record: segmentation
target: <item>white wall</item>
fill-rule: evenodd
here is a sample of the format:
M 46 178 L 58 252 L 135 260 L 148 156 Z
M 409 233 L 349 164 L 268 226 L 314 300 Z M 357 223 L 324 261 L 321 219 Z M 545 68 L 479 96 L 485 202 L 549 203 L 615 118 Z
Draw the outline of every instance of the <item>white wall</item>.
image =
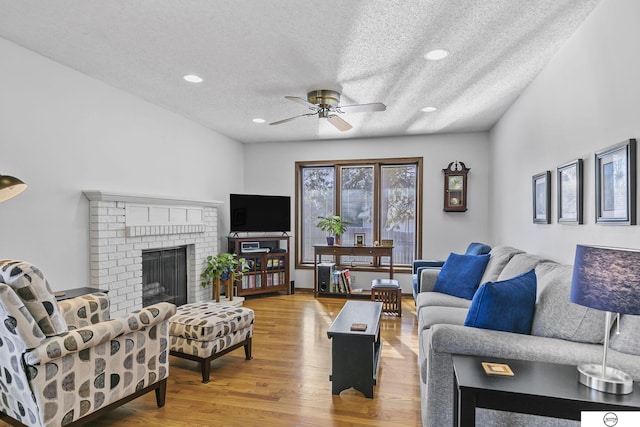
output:
M 640 27 L 638 23 L 640 4 L 637 0 L 603 0 L 588 19 L 496 125 L 491 133 L 494 172 L 491 179 L 492 195 L 492 219 L 493 239 L 495 243 L 507 244 L 566 263 L 573 263 L 576 243 L 640 248 L 640 226 L 618 226 L 595 224 L 594 156 L 595 152 L 626 139 L 640 137 L 640 80 L 637 73 L 640 68 Z M 557 166 L 580 157 L 585 161 L 584 225 L 561 225 L 557 223 L 555 170 Z M 532 221 L 531 176 L 545 170 L 552 170 L 552 225 L 534 225 Z
M 144 101 L 22 48 L 0 38 L 0 173 L 19 177 L 28 184 L 27 190 L 19 196 L 0 205 L 0 258 L 22 259 L 34 263 L 44 271 L 55 290 L 88 286 L 89 270 L 88 203 L 81 190 L 102 190 L 129 193 L 228 201 L 229 192 L 240 192 L 243 188 L 243 145 L 173 113 Z M 225 228 L 229 221 L 224 205 L 221 209 L 221 228 Z
M 295 200 L 295 161 L 406 157 L 424 157 L 423 218 L 423 258 L 445 259 L 451 251 L 463 252 L 470 241 L 490 242 L 489 217 L 489 165 L 490 161 L 488 133 L 465 133 L 458 134 L 330 141 L 320 142 L 290 142 L 247 145 L 245 161 L 245 193 L 289 195 Z M 471 170 L 469 176 L 468 211 L 464 213 L 443 213 L 443 169 L 453 160 L 463 161 Z M 313 288 L 313 271 L 309 269 L 293 271 L 292 277 L 298 288 Z M 404 292 L 409 293 L 411 289 L 409 274 L 398 275 Z M 356 286 L 365 286 L 371 277 L 356 271 Z

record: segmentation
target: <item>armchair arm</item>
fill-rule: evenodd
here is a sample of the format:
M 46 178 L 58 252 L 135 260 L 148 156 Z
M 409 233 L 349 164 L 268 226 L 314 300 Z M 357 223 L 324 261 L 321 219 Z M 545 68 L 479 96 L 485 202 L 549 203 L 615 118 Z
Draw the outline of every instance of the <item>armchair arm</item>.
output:
M 441 267 L 443 266 L 445 261 L 441 260 L 414 260 L 412 264 L 413 272 L 413 274 L 419 274 L 419 269 L 422 267 Z
M 168 303 L 158 303 L 134 312 L 125 317 L 82 327 L 54 337 L 47 338 L 41 344 L 25 354 L 25 361 L 29 364 L 43 364 L 70 354 L 91 348 L 113 339 L 121 335 L 151 327 L 168 319 L 176 312 L 175 305 Z
M 96 292 L 95 293 L 83 295 L 58 302 L 58 306 L 69 329 L 76 329 L 110 320 L 110 303 L 107 293 Z

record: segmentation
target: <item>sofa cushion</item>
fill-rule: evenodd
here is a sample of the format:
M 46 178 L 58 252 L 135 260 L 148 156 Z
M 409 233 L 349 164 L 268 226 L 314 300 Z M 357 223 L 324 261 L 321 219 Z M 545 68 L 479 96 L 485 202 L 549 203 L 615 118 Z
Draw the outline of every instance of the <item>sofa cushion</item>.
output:
M 636 315 L 631 315 L 625 314 L 620 317 L 619 334 L 613 333 L 610 342 L 610 348 L 623 353 L 636 355 L 640 355 L 640 333 L 637 332 L 640 330 L 640 316 Z
M 481 283 L 488 282 L 492 282 L 498 280 L 499 275 L 512 257 L 516 254 L 524 252 L 522 251 L 511 247 L 503 246 L 495 247 L 490 251 L 490 258 L 481 280 Z
M 513 255 L 500 273 L 497 280 L 502 281 L 529 271 L 534 268 L 540 263 L 546 261 L 545 259 L 528 253 L 519 253 Z
M 431 306 L 421 310 L 418 316 L 418 323 L 419 327 L 418 331 L 429 328 L 434 325 L 439 324 L 464 325 L 467 314 L 467 308 L 453 307 Z
M 422 292 L 417 297 L 416 307 L 419 311 L 424 307 L 432 306 L 455 307 L 468 309 L 471 303 L 470 300 L 438 292 Z
M 30 313 L 44 334 L 48 337 L 54 336 L 68 331 L 68 329 L 49 284 L 41 271 L 36 267 L 26 262 L 10 260 L 0 260 L 0 281 L 12 287 L 17 295 L 23 302 L 25 307 Z
M 489 259 L 489 255 L 462 255 L 451 253 L 438 275 L 434 288 L 434 291 L 468 299 L 472 299 L 477 288 L 486 266 Z
M 531 333 L 535 335 L 579 342 L 598 344 L 604 341 L 604 332 L 605 312 L 592 309 L 570 302 L 569 298 L 571 286 L 573 267 L 568 265 L 563 265 L 551 262 L 543 262 L 536 267 L 537 282 L 539 291 L 538 299 L 536 305 Z
M 473 327 L 525 334 L 530 334 L 536 298 L 536 277 L 534 269 L 505 281 L 489 282 L 482 284 L 474 296 L 465 321 L 463 325 Z

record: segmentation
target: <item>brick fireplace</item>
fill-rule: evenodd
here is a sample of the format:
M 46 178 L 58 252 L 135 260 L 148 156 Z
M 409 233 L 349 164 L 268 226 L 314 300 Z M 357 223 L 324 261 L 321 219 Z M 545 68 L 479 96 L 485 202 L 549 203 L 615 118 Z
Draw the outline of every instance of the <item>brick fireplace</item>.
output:
M 142 307 L 142 250 L 187 246 L 187 303 L 211 299 L 211 289 L 200 287 L 200 273 L 203 269 L 206 256 L 217 253 L 218 249 L 217 217 L 218 209 L 222 202 L 214 201 L 187 200 L 178 198 L 134 195 L 99 191 L 83 191 L 84 195 L 89 199 L 90 229 L 90 283 L 92 287 L 110 291 L 111 317 L 122 316 L 131 311 Z

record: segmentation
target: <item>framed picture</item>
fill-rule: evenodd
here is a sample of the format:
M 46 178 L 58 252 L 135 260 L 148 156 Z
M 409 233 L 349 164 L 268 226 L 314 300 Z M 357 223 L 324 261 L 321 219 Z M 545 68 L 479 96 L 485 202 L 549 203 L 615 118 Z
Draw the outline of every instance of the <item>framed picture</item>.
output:
M 550 188 L 551 175 L 550 171 L 545 171 L 545 172 L 532 176 L 532 190 L 533 212 L 533 223 L 542 224 L 550 224 Z
M 605 149 L 595 154 L 596 223 L 630 225 L 636 225 L 636 139 L 630 139 Z
M 364 246 L 365 242 L 365 233 L 354 233 L 354 245 L 357 246 Z
M 581 158 L 557 167 L 557 215 L 558 223 L 571 224 L 583 224 L 583 186 L 582 182 L 583 178 L 583 162 Z

